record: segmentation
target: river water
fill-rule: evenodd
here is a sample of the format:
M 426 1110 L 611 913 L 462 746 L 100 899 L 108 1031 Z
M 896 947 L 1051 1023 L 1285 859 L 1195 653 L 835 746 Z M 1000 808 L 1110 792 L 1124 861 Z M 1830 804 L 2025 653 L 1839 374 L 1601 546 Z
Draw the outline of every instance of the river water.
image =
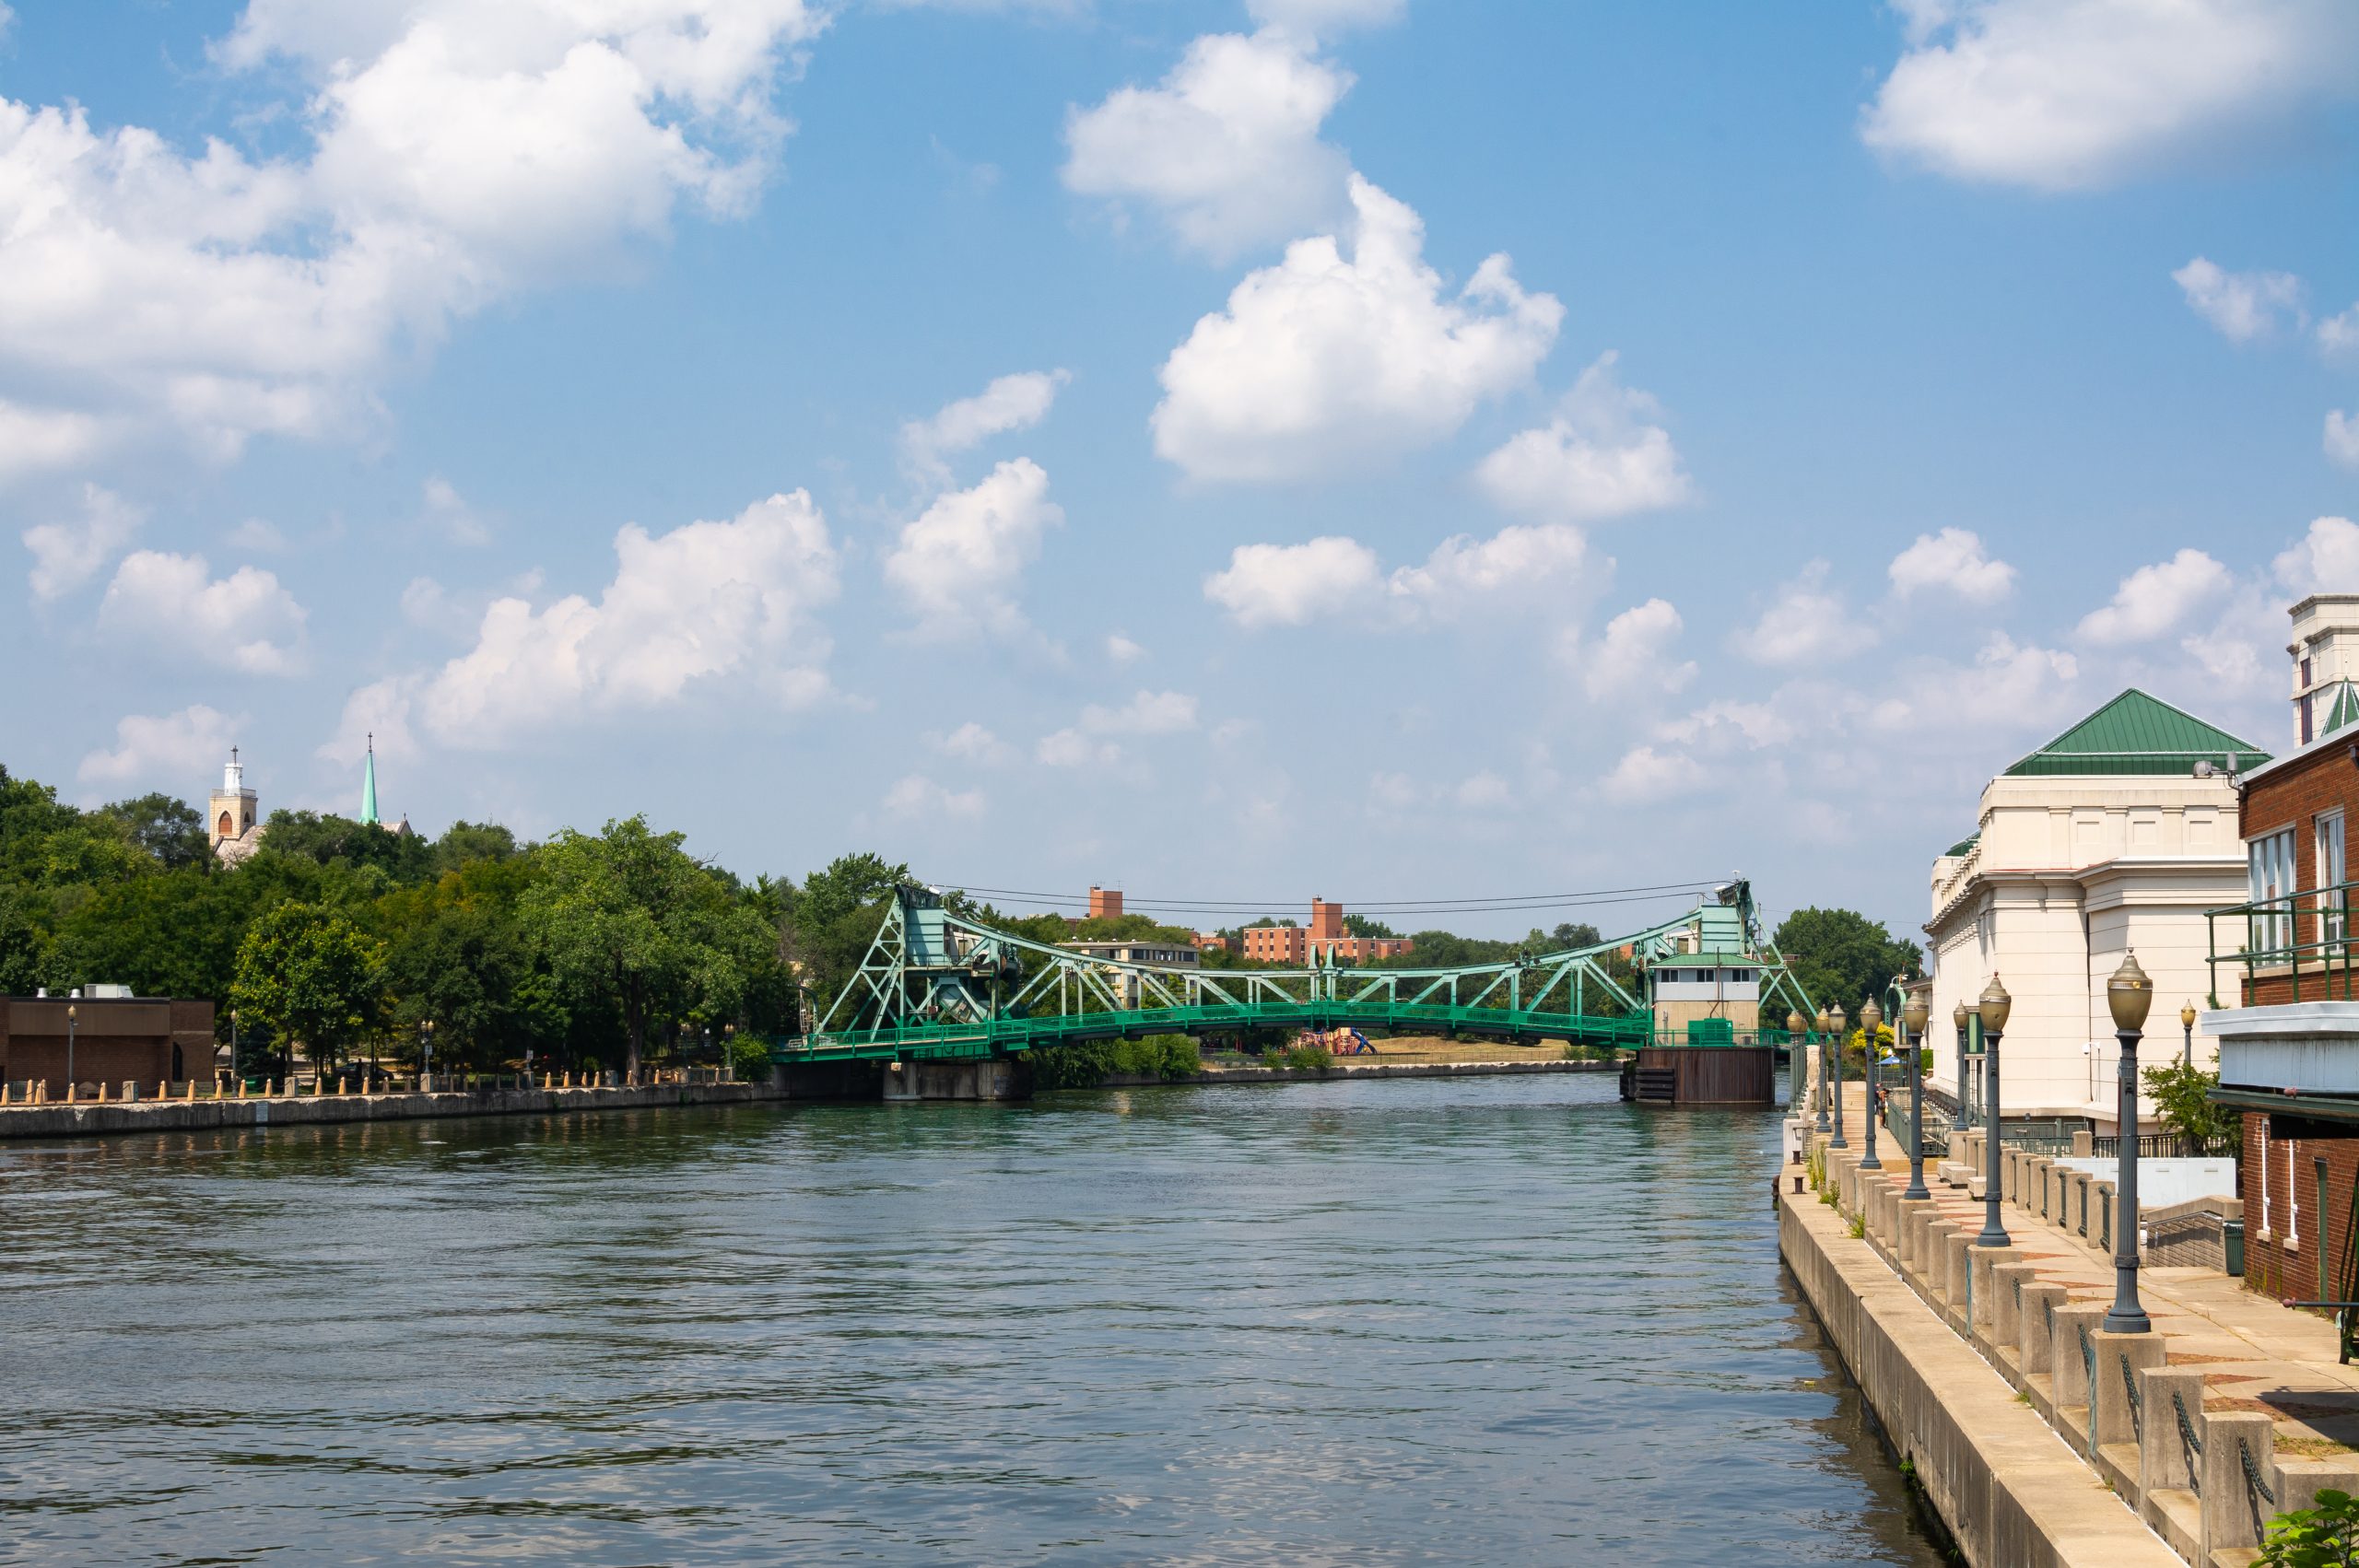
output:
M 801 1106 L 273 1130 L 0 1148 L 0 1560 L 45 1562 L 768 1562 L 1934 1563 L 1900 1486 L 1778 1266 L 1766 1192 L 1778 1128 L 1770 1113 L 1637 1111 L 1600 1075 L 1146 1090 L 1047 1096 L 1032 1106 Z

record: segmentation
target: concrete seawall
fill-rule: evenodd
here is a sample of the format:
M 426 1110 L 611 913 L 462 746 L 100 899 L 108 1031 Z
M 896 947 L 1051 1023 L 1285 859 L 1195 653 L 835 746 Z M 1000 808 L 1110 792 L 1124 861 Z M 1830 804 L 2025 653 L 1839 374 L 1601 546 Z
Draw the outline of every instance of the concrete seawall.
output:
M 1414 1062 L 1339 1062 L 1326 1069 L 1206 1067 L 1199 1076 L 1182 1080 L 1168 1080 L 1147 1075 L 1114 1075 L 1099 1087 L 1138 1087 L 1168 1082 L 1184 1085 L 1323 1082 L 1366 1079 L 1476 1077 L 1550 1073 L 1619 1072 L 1617 1061 L 1577 1061 L 1557 1059 L 1524 1061 Z
M 668 1084 L 624 1088 L 511 1089 L 461 1092 L 78 1103 L 9 1107 L 0 1111 L 0 1139 L 28 1139 L 503 1115 L 580 1114 L 640 1108 L 735 1105 L 784 1100 L 785 1093 L 769 1085 L 736 1084 Z
M 1897 1452 L 1910 1462 L 1929 1498 L 1970 1563 L 2035 1568 L 2177 1568 L 2181 1560 L 2090 1469 L 2073 1457 L 2046 1422 L 1861 1240 L 1835 1209 L 1808 1193 L 1780 1196 L 1780 1250 L 1835 1348 Z

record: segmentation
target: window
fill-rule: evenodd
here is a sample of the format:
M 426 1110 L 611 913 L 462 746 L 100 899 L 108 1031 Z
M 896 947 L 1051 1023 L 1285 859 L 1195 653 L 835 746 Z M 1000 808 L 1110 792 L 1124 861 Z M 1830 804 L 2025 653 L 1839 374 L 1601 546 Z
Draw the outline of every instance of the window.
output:
M 2341 811 L 2319 814 L 2315 820 L 2315 886 L 2318 890 L 2321 926 L 2320 939 L 2339 942 L 2344 934 L 2347 894 L 2336 890 L 2345 880 L 2345 817 Z
M 2285 898 L 2294 891 L 2294 830 L 2288 828 L 2254 838 L 2248 842 L 2248 866 L 2252 903 L 2260 904 Z M 2277 906 L 2256 912 L 2250 922 L 2249 944 L 2256 951 L 2282 950 L 2292 945 L 2292 919 L 2289 906 Z

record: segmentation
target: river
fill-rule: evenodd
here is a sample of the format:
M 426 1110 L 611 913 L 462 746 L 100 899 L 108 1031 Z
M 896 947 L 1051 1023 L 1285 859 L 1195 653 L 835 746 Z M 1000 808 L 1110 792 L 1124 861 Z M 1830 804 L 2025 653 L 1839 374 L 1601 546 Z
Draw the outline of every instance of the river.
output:
M 1045 1096 L 1031 1106 L 804 1106 L 353 1126 L 0 1147 L 0 1561 L 65 1562 L 917 1562 L 1938 1563 L 1852 1395 L 1781 1274 L 1766 1193 L 1778 1127 L 1771 1113 L 1637 1111 L 1602 1075 L 1161 1089 Z

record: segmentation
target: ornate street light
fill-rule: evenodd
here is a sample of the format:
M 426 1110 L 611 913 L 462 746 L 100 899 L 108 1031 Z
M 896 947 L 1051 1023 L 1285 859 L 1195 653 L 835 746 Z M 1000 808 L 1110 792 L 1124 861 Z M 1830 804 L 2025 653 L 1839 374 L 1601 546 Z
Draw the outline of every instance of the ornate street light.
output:
M 2183 1064 L 2191 1070 L 2192 1063 L 2192 1030 L 2198 1015 L 2190 1000 L 2184 1003 L 2179 1015 L 2183 1026 L 2184 1041 Z
M 734 1036 L 735 1033 L 735 1025 L 733 1022 L 724 1024 L 724 1043 L 723 1055 L 725 1082 L 734 1082 Z
M 1830 1148 L 1848 1148 L 1845 1134 L 1845 1107 L 1842 1094 L 1843 1083 L 1842 1072 L 1846 1014 L 1840 1003 L 1831 1005 L 1827 1015 L 1834 1063 L 1832 1089 L 1834 1099 L 1834 1127 Z
M 1865 1154 L 1860 1168 L 1866 1170 L 1879 1170 L 1883 1168 L 1877 1151 L 1877 1126 L 1878 1118 L 1877 1092 L 1879 1083 L 1877 1035 L 1883 1021 L 1882 1009 L 1872 995 L 1865 1002 L 1860 1013 L 1867 1069 L 1866 1086 L 1866 1142 Z
M 239 1052 L 239 1012 L 235 1007 L 229 1012 L 232 1028 L 232 1047 L 231 1078 L 242 1082 L 240 1068 Z
M 435 1024 L 430 1018 L 421 1020 L 419 1025 L 421 1047 L 421 1091 L 430 1090 L 431 1046 Z
M 2002 1181 L 2001 1171 L 2001 1148 L 2000 1120 L 2000 1049 L 2003 1030 L 2011 1011 L 2012 1000 L 1995 971 L 1979 1000 L 1978 1012 L 1984 1045 L 1987 1141 L 1986 1215 L 1984 1227 L 1974 1245 L 1988 1246 L 2007 1246 L 2011 1239 L 2000 1218 Z
M 1825 1134 L 1831 1130 L 1828 1104 L 1827 1079 L 1828 1067 L 1825 1043 L 1831 1024 L 1825 1008 L 1822 1005 L 1814 1020 L 1819 1060 L 1817 1093 L 1818 1105 L 1816 1131 Z
M 2147 1332 L 2152 1326 L 2138 1298 L 2137 1273 L 2139 1269 L 2138 1139 L 2138 1049 L 2153 1000 L 2153 983 L 2137 963 L 2132 950 L 2107 983 L 2107 999 L 2120 1047 L 2118 1064 L 2118 1137 L 2117 1215 L 2115 1226 L 2117 1296 L 2103 1323 L 2105 1330 L 2117 1332 Z M 2191 1005 L 2182 1012 L 2191 1029 Z
M 75 1097 L 76 1082 L 75 1074 L 75 1048 L 77 1025 L 77 1006 L 69 1002 L 67 1012 L 69 1027 L 68 1049 L 66 1061 L 67 1096 L 69 1100 Z
M 1971 1013 L 1965 1000 L 1961 1000 L 1955 1006 L 1953 1013 L 1956 1063 L 1956 1121 L 1959 1126 L 1967 1124 L 1973 1112 L 1970 1101 L 1966 1063 Z
M 1799 1079 L 1808 1060 L 1804 1046 L 1806 1022 L 1797 1010 L 1790 1010 L 1786 1022 L 1789 1040 L 1790 1076 L 1796 1080 L 1791 1088 L 1792 1097 L 1799 1101 L 1802 1088 Z M 1807 1107 L 1802 1109 L 1802 1115 L 1808 1116 Z
M 1901 1014 L 1901 1032 L 1907 1053 L 1909 1068 L 1910 1116 L 1909 1129 L 1910 1180 L 1903 1194 L 1904 1199 L 1930 1199 L 1923 1172 L 1922 1103 L 1921 1060 L 1919 1045 L 1930 1016 L 1930 1007 L 1923 991 L 1909 993 Z

